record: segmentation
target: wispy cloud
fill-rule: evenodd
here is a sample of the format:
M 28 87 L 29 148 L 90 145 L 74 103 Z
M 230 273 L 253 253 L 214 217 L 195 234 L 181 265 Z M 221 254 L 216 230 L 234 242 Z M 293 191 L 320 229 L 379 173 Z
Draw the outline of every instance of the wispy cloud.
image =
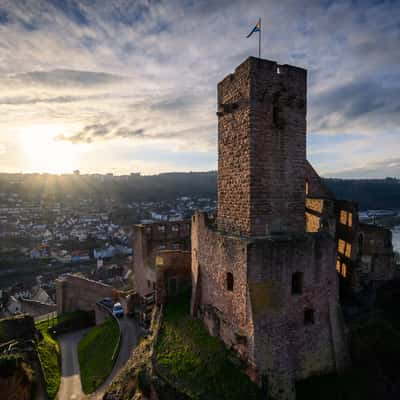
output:
M 400 150 L 400 123 L 399 66 L 400 13 L 394 1 L 366 1 L 361 3 L 342 0 L 332 2 L 283 0 L 279 2 L 256 0 L 250 4 L 244 0 L 229 1 L 137 0 L 2 0 L 0 4 L 0 132 L 11 142 L 15 131 L 22 130 L 28 133 L 30 125 L 48 123 L 63 127 L 61 133 L 55 132 L 58 141 L 74 142 L 76 148 L 84 145 L 86 158 L 94 164 L 84 166 L 93 172 L 100 167 L 96 160 L 105 159 L 107 150 L 113 145 L 112 157 L 107 157 L 109 169 L 120 168 L 122 157 L 125 163 L 129 153 L 138 159 L 137 146 L 144 146 L 155 159 L 170 155 L 168 166 L 183 169 L 182 160 L 187 162 L 187 170 L 192 169 L 191 160 L 180 156 L 189 149 L 202 160 L 194 168 L 216 168 L 216 122 L 215 111 L 217 82 L 248 56 L 257 54 L 257 41 L 244 37 L 260 15 L 263 20 L 263 56 L 267 58 L 304 67 L 309 70 L 308 115 L 311 158 L 324 173 L 360 168 L 362 157 L 369 163 L 376 159 L 393 159 Z M 14 146 L 17 168 L 23 170 L 26 166 L 17 155 L 18 146 Z M 350 140 L 334 140 L 340 136 Z

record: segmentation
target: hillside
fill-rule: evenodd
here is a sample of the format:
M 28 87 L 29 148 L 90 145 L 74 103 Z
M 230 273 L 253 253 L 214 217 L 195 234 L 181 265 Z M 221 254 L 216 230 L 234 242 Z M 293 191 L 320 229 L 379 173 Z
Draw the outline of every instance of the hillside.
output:
M 106 197 L 111 197 L 116 201 L 124 203 L 132 201 L 166 201 L 175 199 L 180 196 L 206 197 L 215 199 L 217 195 L 217 171 L 207 172 L 168 173 L 146 176 L 137 175 L 121 176 L 87 175 L 76 176 L 72 175 L 8 174 L 0 174 L 0 193 L 17 193 L 22 197 L 55 199 L 64 202 L 70 202 L 80 198 L 90 197 L 101 201 Z M 323 180 L 338 198 L 359 202 L 360 209 L 373 209 L 400 208 L 400 180 L 391 178 L 381 179 L 330 179 Z

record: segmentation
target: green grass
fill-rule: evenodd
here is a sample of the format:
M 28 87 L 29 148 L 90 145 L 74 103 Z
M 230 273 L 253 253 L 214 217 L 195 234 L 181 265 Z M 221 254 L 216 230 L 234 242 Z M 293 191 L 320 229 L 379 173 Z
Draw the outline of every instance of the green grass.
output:
M 38 342 L 37 349 L 39 353 L 42 364 L 46 386 L 47 393 L 50 399 L 53 399 L 57 394 L 61 378 L 61 358 L 59 345 L 57 341 L 48 331 L 48 322 L 44 321 L 36 325 L 36 327 L 41 333 L 42 339 Z
M 175 301 L 167 305 L 156 349 L 157 353 L 156 359 L 158 373 L 168 382 L 192 399 L 216 399 L 220 400 L 263 399 L 260 389 L 243 373 L 241 364 L 219 339 L 210 336 L 200 321 L 189 316 L 189 304 L 187 298 L 181 296 Z
M 108 319 L 103 324 L 93 327 L 81 340 L 78 346 L 78 354 L 81 376 L 82 388 L 85 394 L 91 393 L 97 389 L 104 381 L 110 373 L 113 367 L 114 361 L 112 357 L 119 338 L 119 328 L 117 322 L 113 319 Z

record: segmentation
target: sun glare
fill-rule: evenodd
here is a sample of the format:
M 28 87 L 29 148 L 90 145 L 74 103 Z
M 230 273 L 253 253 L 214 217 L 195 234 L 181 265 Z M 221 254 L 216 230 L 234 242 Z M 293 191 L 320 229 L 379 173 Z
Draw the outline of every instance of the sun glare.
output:
M 65 128 L 57 125 L 35 125 L 23 129 L 20 136 L 21 144 L 26 157 L 27 166 L 29 171 L 34 172 L 61 173 L 70 173 L 79 167 L 79 156 L 77 148 L 73 144 L 63 141 L 57 141 L 54 137 L 65 132 Z

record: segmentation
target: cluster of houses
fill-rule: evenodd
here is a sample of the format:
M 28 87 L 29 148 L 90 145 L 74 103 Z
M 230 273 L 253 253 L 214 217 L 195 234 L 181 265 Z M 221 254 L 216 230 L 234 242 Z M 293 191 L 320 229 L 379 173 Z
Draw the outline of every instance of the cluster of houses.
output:
M 186 220 L 184 219 L 189 219 L 194 212 L 199 209 L 210 213 L 214 212 L 216 208 L 216 200 L 209 198 L 198 198 L 187 196 L 181 196 L 172 201 L 168 201 L 131 203 L 127 206 L 140 211 L 140 215 L 145 216 L 145 218 L 141 218 L 141 223 L 143 224 L 155 222 L 178 222 Z

